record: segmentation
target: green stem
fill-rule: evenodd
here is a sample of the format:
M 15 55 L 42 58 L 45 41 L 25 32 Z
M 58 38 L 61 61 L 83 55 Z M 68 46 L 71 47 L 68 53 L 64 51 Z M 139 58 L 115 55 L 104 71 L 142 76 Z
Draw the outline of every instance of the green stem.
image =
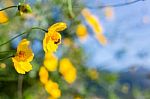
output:
M 4 43 L 0 44 L 0 46 L 2 46 L 10 42 L 18 37 L 23 35 L 27 33 L 28 34 L 27 32 L 29 32 L 34 29 L 38 29 L 44 31 L 44 32 L 48 32 L 48 31 L 42 28 L 38 27 L 35 27 L 31 28 L 28 30 L 16 36 L 9 40 Z
M 72 17 L 74 17 L 74 14 L 72 8 L 72 0 L 68 0 L 68 9 L 71 16 Z
M 1 59 L 0 60 L 1 61 L 3 61 L 12 57 L 14 57 L 14 55 L 10 55 L 12 56 L 5 57 Z
M 0 52 L 0 54 L 3 53 L 7 53 L 16 52 L 16 50 L 11 50 L 7 51 L 4 51 Z
M 0 10 L 1 11 L 6 10 L 11 8 L 15 8 L 19 6 L 11 6 L 1 9 Z
M 18 80 L 18 99 L 23 99 L 22 95 L 22 91 L 23 81 L 24 76 L 23 75 L 19 75 Z

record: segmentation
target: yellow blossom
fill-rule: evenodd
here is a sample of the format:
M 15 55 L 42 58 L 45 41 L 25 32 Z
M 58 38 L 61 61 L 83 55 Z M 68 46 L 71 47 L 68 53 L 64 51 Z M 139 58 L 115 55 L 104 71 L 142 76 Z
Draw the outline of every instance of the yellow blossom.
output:
M 52 52 L 51 53 L 56 51 L 58 47 L 58 46 L 61 42 L 61 36 L 59 32 L 60 31 L 64 30 L 65 28 L 66 30 L 66 26 L 67 27 L 65 23 L 61 22 L 55 24 L 50 27 L 49 26 L 48 33 L 45 33 L 45 36 L 43 42 L 43 48 L 46 53 L 48 52 Z
M 54 98 L 59 98 L 61 96 L 61 92 L 59 88 L 57 83 L 52 81 L 53 80 L 49 80 L 46 84 L 45 87 L 46 91 Z
M 48 73 L 48 72 L 44 66 L 40 67 L 39 75 L 40 79 L 40 81 L 44 84 L 46 84 L 48 81 L 48 76 L 49 78 Z
M 87 32 L 88 34 L 86 26 L 82 24 L 80 24 L 77 26 L 76 33 L 80 40 L 83 40 L 87 38 Z
M 28 40 L 24 39 L 19 43 L 19 44 L 17 48 L 17 52 L 15 56 L 15 57 L 12 58 L 13 63 L 14 61 L 14 66 L 17 72 L 21 74 L 25 74 L 25 72 L 30 72 L 28 71 L 32 70 L 32 65 L 29 63 L 33 60 L 34 54 L 35 53 L 33 53 L 31 48 L 29 46 L 30 42 Z
M 69 46 L 73 43 L 72 42 L 70 38 L 64 38 L 63 41 L 63 45 L 68 46 Z
M 50 71 L 56 71 L 57 67 L 58 61 L 57 57 L 53 54 L 51 53 L 46 53 L 45 55 L 44 66 Z
M 98 41 L 103 45 L 104 45 L 108 42 L 107 41 L 104 35 L 103 34 L 103 30 L 102 26 L 99 21 L 97 17 L 92 14 L 88 9 L 83 9 L 82 12 L 82 14 L 87 22 L 91 27 L 93 30 L 95 34 L 96 38 L 98 38 Z
M 1 11 L 0 12 L 0 23 L 4 23 L 8 21 L 8 18 L 5 12 Z
M 97 34 L 99 35 L 95 35 L 97 39 L 102 45 L 106 45 L 107 44 L 107 40 L 103 34 Z
M 73 83 L 76 79 L 76 74 L 77 76 L 76 71 L 75 67 L 72 65 L 72 64 L 68 58 L 63 58 L 60 62 L 59 72 L 61 73 L 64 78 L 69 84 Z
M 0 63 L 0 68 L 4 68 L 2 69 L 6 68 L 6 64 L 4 63 Z

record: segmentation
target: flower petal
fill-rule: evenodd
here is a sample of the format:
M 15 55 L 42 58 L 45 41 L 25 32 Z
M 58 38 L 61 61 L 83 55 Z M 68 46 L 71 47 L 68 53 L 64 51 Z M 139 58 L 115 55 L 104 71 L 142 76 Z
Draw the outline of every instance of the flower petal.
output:
M 15 58 L 12 58 L 13 63 L 14 61 L 14 66 L 17 72 L 21 74 L 25 74 L 25 70 L 21 68 L 21 66 L 18 61 L 17 62 Z
M 61 31 L 62 31 L 67 28 L 67 27 L 66 23 L 62 22 L 57 22 L 59 23 L 56 23 L 50 27 L 49 26 L 48 31 L 58 31 L 56 32 Z
M 31 69 L 32 71 L 32 65 L 28 62 L 20 62 L 21 67 L 24 71 L 29 72 Z

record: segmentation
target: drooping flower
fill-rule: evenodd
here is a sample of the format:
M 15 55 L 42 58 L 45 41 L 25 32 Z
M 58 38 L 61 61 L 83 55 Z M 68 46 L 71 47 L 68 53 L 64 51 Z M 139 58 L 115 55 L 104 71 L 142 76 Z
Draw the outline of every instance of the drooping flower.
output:
M 76 74 L 77 76 L 76 71 L 76 70 L 74 66 L 73 66 L 71 62 L 68 58 L 64 58 L 60 60 L 60 64 L 59 71 L 67 82 L 70 84 L 74 82 L 76 79 Z
M 48 72 L 44 66 L 41 66 L 40 69 L 39 73 L 40 81 L 44 84 L 46 84 L 48 81 L 48 76 L 49 78 Z
M 93 30 L 95 34 L 95 36 L 102 45 L 106 45 L 107 44 L 107 40 L 103 34 L 103 30 L 102 26 L 99 21 L 97 17 L 91 13 L 88 9 L 83 9 L 82 11 L 82 15 L 83 15 L 86 21 L 91 27 Z
M 0 12 L 0 23 L 4 23 L 8 21 L 8 18 L 5 12 L 1 11 Z
M 29 4 L 21 4 L 17 6 L 19 7 L 18 8 L 20 15 L 21 15 L 25 13 L 31 13 L 32 11 L 32 10 Z
M 48 69 L 46 70 L 52 71 L 56 71 L 57 67 L 58 61 L 57 57 L 52 53 L 46 53 L 45 55 L 44 66 Z
M 45 33 L 45 36 L 43 40 L 43 48 L 46 53 L 48 52 L 52 52 L 51 53 L 56 51 L 58 47 L 58 46 L 61 42 L 61 36 L 59 32 L 60 31 L 61 31 L 67 28 L 67 25 L 66 24 L 62 22 L 59 22 L 55 24 L 50 27 L 49 26 L 48 33 Z
M 34 54 L 35 53 L 33 53 L 31 48 L 29 47 L 30 41 L 26 40 L 28 39 L 23 39 L 19 44 L 17 48 L 17 52 L 15 56 L 15 57 L 12 58 L 13 63 L 14 61 L 14 66 L 17 72 L 21 74 L 25 74 L 25 72 L 30 72 L 28 71 L 32 70 L 32 65 L 29 63 L 33 60 Z
M 59 87 L 57 83 L 52 81 L 53 80 L 49 80 L 45 85 L 45 88 L 48 93 L 54 98 L 59 98 L 61 95 L 61 89 L 60 91 Z
M 82 24 L 80 24 L 77 26 L 76 33 L 78 37 L 81 41 L 86 39 L 88 34 L 86 26 Z

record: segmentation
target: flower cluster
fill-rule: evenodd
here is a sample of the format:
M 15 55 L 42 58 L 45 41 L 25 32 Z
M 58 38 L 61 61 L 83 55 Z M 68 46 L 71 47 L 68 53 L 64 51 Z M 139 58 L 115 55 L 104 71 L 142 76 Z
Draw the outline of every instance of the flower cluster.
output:
M 74 66 L 72 65 L 71 61 L 67 58 L 63 58 L 60 62 L 59 72 L 63 75 L 64 79 L 70 84 L 74 82 L 76 78 L 76 70 Z
M 59 85 L 50 78 L 48 73 L 51 72 L 57 71 L 58 63 L 58 58 L 55 56 L 54 51 L 55 53 L 57 49 L 61 42 L 61 34 L 59 32 L 64 30 L 68 26 L 65 23 L 61 22 L 60 22 L 53 25 L 48 29 L 48 33 L 45 33 L 45 36 L 43 40 L 43 48 L 45 53 L 45 57 L 43 62 L 43 66 L 41 66 L 39 73 L 40 80 L 43 85 L 45 86 L 45 90 L 50 94 L 50 99 L 56 99 L 60 97 L 61 95 L 61 90 L 59 89 Z M 69 59 L 62 59 L 60 62 L 59 71 L 67 82 L 70 84 L 74 82 L 76 78 L 76 70 L 73 66 Z
M 46 31 L 45 36 L 43 40 L 43 49 L 45 53 L 45 55 L 43 63 L 39 70 L 39 77 L 41 82 L 44 86 L 46 91 L 50 94 L 50 99 L 56 99 L 60 97 L 61 95 L 61 91 L 59 87 L 59 84 L 51 79 L 49 76 L 49 72 L 51 72 L 51 73 L 55 71 L 59 72 L 60 76 L 63 76 L 64 79 L 67 83 L 72 84 L 76 79 L 76 74 L 77 76 L 76 69 L 68 58 L 64 58 L 61 60 L 60 61 L 59 68 L 57 71 L 58 65 L 58 59 L 55 55 L 55 53 L 58 48 L 58 47 L 61 43 L 61 34 L 58 32 L 62 31 L 67 28 L 67 27 L 66 23 L 60 22 L 57 23 L 53 25 L 48 28 L 48 31 L 40 28 L 36 28 L 41 30 Z M 30 46 L 30 41 L 26 39 L 22 39 L 19 44 L 18 44 L 16 53 L 12 58 L 13 64 L 14 62 L 14 67 L 19 74 L 24 74 L 32 70 L 32 66 L 31 61 L 33 60 L 34 56 L 34 54 Z M 30 5 L 26 4 L 20 4 L 17 6 L 12 6 L 5 9 L 16 7 L 18 8 L 18 13 L 21 15 L 25 13 L 29 13 L 32 11 Z M 0 11 L 0 23 L 3 23 L 8 21 L 7 15 L 4 12 Z M 78 31 L 82 31 L 82 27 L 81 29 Z M 18 37 L 17 35 L 15 38 Z M 22 35 L 21 33 L 20 36 Z

